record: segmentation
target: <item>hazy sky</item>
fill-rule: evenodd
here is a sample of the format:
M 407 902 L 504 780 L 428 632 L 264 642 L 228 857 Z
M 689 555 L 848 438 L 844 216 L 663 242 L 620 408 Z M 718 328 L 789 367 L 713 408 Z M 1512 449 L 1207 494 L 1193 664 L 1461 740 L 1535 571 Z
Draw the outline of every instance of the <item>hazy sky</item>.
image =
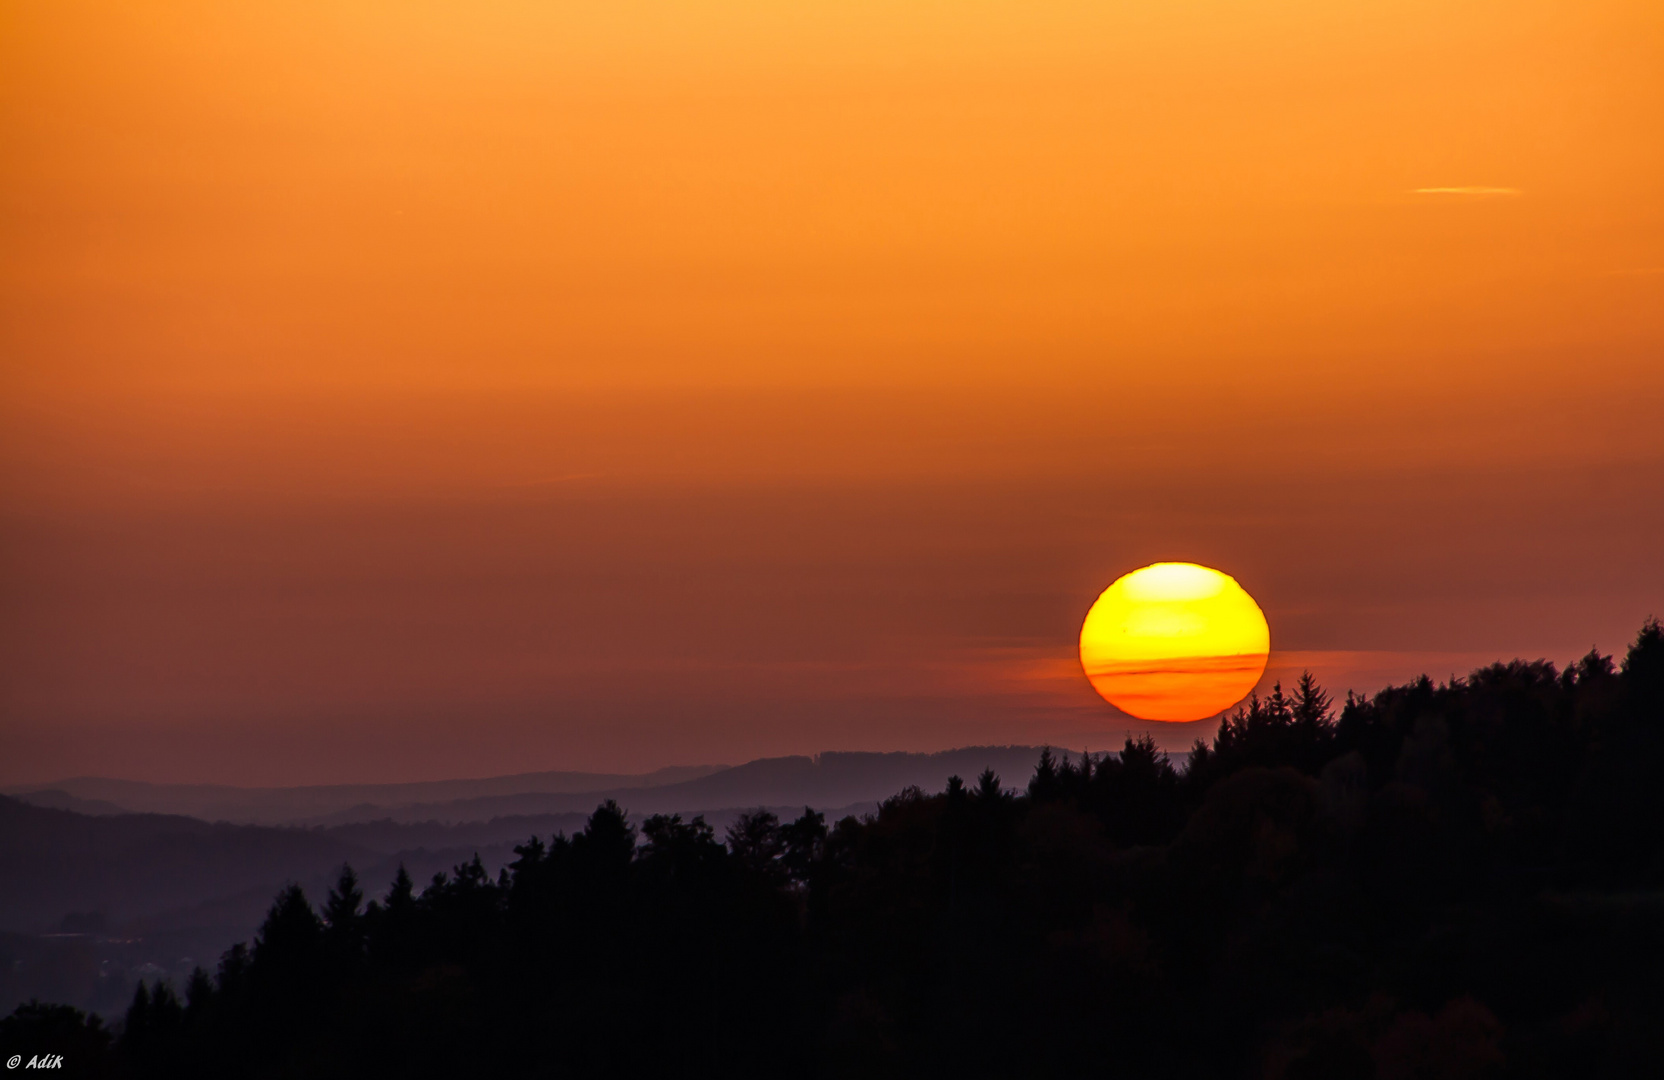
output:
M 1309 666 L 1339 692 L 1509 657 L 1620 650 L 1664 594 L 1664 4 L 1639 2 L 880 2 L 40 3 L 0 5 L 0 783 L 85 774 L 245 783 L 399 780 L 560 768 L 632 769 L 797 752 L 1047 741 L 1102 749 L 1143 728 L 1100 703 L 1074 660 L 1078 624 L 1100 589 L 1123 572 L 1156 560 L 1197 560 L 1234 574 L 1268 614 L 1275 679 Z M 1161 727 L 1171 746 L 1212 732 L 1206 724 Z

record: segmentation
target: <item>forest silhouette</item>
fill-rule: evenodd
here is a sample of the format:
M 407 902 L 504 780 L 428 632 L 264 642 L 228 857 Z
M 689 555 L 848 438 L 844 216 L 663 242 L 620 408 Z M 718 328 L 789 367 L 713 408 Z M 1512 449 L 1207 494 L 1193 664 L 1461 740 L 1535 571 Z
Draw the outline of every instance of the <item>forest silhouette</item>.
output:
M 1459 1078 L 1658 1075 L 1664 1064 L 1664 988 L 1657 971 L 1664 939 L 1664 630 L 1649 620 L 1621 663 L 1593 651 L 1561 672 L 1547 662 L 1497 664 L 1441 685 L 1427 679 L 1335 704 L 1310 676 L 1243 705 L 1177 767 L 1145 737 L 1111 755 L 1045 754 L 1022 792 L 990 772 L 937 793 L 904 789 L 866 819 L 745 815 L 720 838 L 702 819 L 656 814 L 636 824 L 610 800 L 574 835 L 529 839 L 495 878 L 477 858 L 419 887 L 403 872 L 374 900 L 349 868 L 318 906 L 294 886 L 279 894 L 257 936 L 181 986 L 145 984 L 112 1028 L 67 1006 L 28 1004 L 0 1022 L 0 1054 L 64 1053 L 66 1074 L 120 1077 L 594 1076 Z

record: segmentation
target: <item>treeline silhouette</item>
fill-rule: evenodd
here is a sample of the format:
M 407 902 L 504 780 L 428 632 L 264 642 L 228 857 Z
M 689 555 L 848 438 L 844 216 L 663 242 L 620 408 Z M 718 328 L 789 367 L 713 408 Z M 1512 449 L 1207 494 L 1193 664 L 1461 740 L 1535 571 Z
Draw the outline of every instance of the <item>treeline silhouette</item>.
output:
M 1664 1065 L 1664 783 L 1664 631 L 1649 621 L 1620 665 L 1594 651 L 1562 672 L 1546 662 L 1497 664 L 1443 685 L 1424 679 L 1336 707 L 1312 679 L 1248 702 L 1177 768 L 1147 739 L 1130 739 L 1119 755 L 1044 755 L 1022 793 L 989 772 L 935 794 L 905 789 L 867 819 L 746 815 L 720 840 L 702 820 L 659 815 L 633 826 L 620 806 L 603 803 L 576 836 L 529 840 L 496 878 L 476 859 L 418 888 L 402 871 L 383 897 L 368 901 L 350 868 L 317 908 L 295 887 L 280 894 L 255 940 L 180 987 L 143 984 L 114 1034 L 68 1007 L 28 1005 L 0 1023 L 0 1054 L 65 1053 L 65 1068 L 115 1077 L 597 1076 L 1462 1078 L 1659 1075 Z

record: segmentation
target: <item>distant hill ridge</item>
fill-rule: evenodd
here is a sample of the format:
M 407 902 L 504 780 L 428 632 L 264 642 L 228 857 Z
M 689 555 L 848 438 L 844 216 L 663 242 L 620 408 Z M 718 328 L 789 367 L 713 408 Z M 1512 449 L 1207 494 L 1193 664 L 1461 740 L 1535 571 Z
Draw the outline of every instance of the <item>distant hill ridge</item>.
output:
M 551 772 L 468 780 L 382 785 L 348 785 L 248 789 L 214 785 L 169 785 L 97 778 L 83 778 L 10 789 L 7 793 L 32 804 L 88 814 L 171 813 L 212 821 L 254 824 L 328 826 L 378 821 L 460 823 L 490 821 L 497 818 L 588 813 L 601 799 L 612 798 L 637 815 L 765 805 L 843 806 L 882 799 L 909 785 L 939 791 L 951 774 L 970 779 L 990 767 L 1014 787 L 1025 783 L 1041 750 L 1030 746 L 983 746 L 928 753 L 840 751 L 759 759 L 737 766 L 677 766 L 639 775 Z
M 0 792 L 31 804 L 87 814 L 148 813 L 173 814 L 238 824 L 296 824 L 338 813 L 357 807 L 388 807 L 418 803 L 437 803 L 495 796 L 535 793 L 578 794 L 606 789 L 647 788 L 689 780 L 728 768 L 724 765 L 673 766 L 642 774 L 545 771 L 484 778 L 385 784 L 317 785 L 249 788 L 210 784 L 164 784 L 100 777 L 78 777 L 41 784 L 9 786 Z

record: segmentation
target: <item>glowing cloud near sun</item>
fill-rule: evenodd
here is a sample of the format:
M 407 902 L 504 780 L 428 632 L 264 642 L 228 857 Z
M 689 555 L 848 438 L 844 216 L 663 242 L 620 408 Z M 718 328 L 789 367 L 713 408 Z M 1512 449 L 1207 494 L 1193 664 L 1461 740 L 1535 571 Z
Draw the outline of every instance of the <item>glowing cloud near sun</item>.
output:
M 1080 632 L 1080 657 L 1085 674 L 1099 694 L 1122 711 L 1140 719 L 1177 722 L 1198 720 L 1228 709 L 1244 698 L 1262 676 L 1269 654 L 1269 628 L 1261 609 L 1231 576 L 1193 563 L 1166 562 L 1150 565 L 1122 576 L 1101 594 L 1088 613 Z

